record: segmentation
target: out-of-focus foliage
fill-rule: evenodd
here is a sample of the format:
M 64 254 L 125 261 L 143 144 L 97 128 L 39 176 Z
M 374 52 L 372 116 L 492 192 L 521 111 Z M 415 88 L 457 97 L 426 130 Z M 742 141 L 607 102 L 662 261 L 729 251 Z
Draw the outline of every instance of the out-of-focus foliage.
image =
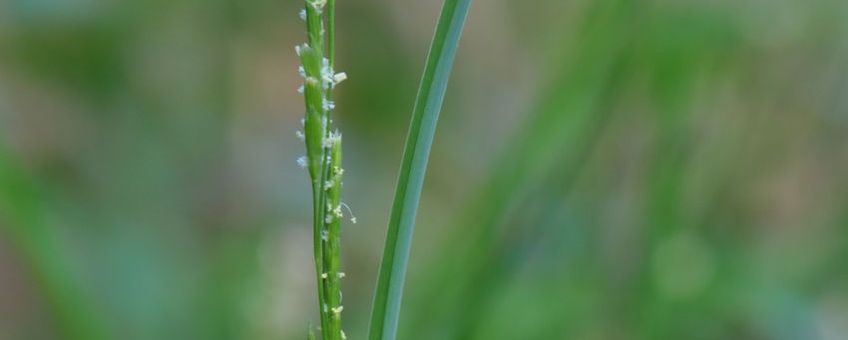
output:
M 748 0 L 503 0 L 474 2 L 460 49 L 433 151 L 415 238 L 400 326 L 401 339 L 839 339 L 848 333 L 848 65 L 848 3 L 840 0 L 780 1 Z M 305 39 L 296 1 L 174 0 L 168 1 L 0 0 L 0 339 L 303 339 L 314 308 L 308 179 L 294 161 L 304 150 L 295 136 L 303 110 L 293 46 Z M 346 134 L 346 198 L 360 221 L 344 230 L 345 327 L 352 340 L 364 337 L 398 163 L 418 78 L 439 8 L 436 1 L 338 0 L 338 68 L 351 76 L 337 96 L 339 122 Z

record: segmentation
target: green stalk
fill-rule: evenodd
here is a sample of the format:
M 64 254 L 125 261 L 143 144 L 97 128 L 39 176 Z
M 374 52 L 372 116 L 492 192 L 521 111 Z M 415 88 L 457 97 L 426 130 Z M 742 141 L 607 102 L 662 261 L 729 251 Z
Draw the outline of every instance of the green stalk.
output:
M 333 68 L 335 60 L 335 44 L 334 40 L 335 32 L 335 0 L 327 0 L 326 8 L 327 24 L 327 28 L 326 32 L 327 38 L 327 58 L 328 58 L 330 67 Z
M 344 275 L 341 271 L 340 241 L 342 212 L 341 193 L 342 170 L 341 165 L 341 135 L 331 132 L 332 91 L 346 76 L 342 73 L 336 74 L 333 70 L 332 64 L 334 1 L 318 0 L 306 0 L 303 15 L 307 28 L 307 44 L 296 47 L 301 60 L 302 66 L 302 75 L 305 79 L 303 89 L 306 111 L 302 136 L 306 145 L 306 156 L 300 163 L 307 168 L 311 179 L 313 200 L 313 242 L 321 336 L 322 340 L 341 340 L 345 338 L 342 331 L 341 316 L 342 311 L 340 282 Z M 330 28 L 325 32 L 325 17 Z M 328 49 L 325 55 L 325 41 Z
M 341 320 L 342 305 L 340 283 L 345 274 L 341 272 L 340 253 L 340 242 L 342 209 L 340 197 L 341 193 L 341 139 L 335 139 L 331 149 L 331 158 L 329 175 L 330 179 L 326 182 L 327 188 L 325 218 L 327 236 L 325 242 L 325 265 L 324 282 L 326 286 L 326 304 L 330 306 L 328 328 L 332 339 L 342 337 Z
M 370 340 L 393 340 L 396 336 L 405 276 L 407 267 L 415 219 L 425 176 L 426 168 L 438 118 L 442 105 L 458 44 L 471 2 L 470 0 L 446 0 L 443 5 L 439 20 L 430 49 L 412 115 L 388 228 L 372 312 L 369 336 Z

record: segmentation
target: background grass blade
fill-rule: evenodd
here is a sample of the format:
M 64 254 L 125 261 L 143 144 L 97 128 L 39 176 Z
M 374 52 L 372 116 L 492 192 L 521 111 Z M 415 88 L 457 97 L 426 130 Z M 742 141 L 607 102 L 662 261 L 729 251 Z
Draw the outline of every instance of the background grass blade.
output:
M 90 339 L 94 340 L 107 339 L 107 330 L 79 281 L 79 277 L 72 271 L 68 259 L 63 255 L 65 251 L 48 214 L 49 195 L 44 194 L 34 179 L 30 178 L 0 147 L 0 238 L 7 238 L 27 265 L 35 288 L 41 294 L 62 338 L 74 340 Z
M 550 223 L 542 219 L 531 223 L 534 207 L 549 207 L 547 201 L 560 202 L 544 193 L 553 190 L 568 191 L 578 179 L 579 173 L 615 114 L 610 105 L 618 102 L 622 85 L 630 72 L 628 41 L 639 38 L 633 24 L 642 15 L 633 0 L 600 0 L 584 9 L 587 20 L 580 25 L 576 37 L 570 37 L 562 30 L 563 45 L 573 45 L 569 57 L 558 56 L 550 66 L 553 76 L 546 88 L 529 111 L 526 123 L 489 168 L 495 169 L 483 185 L 459 211 L 450 228 L 455 238 L 443 241 L 439 257 L 430 262 L 423 287 L 407 298 L 410 304 L 416 306 L 414 315 L 410 315 L 411 322 L 401 330 L 403 339 L 418 336 L 424 338 L 473 339 L 471 328 L 480 323 L 472 320 L 485 316 L 481 312 L 497 292 L 495 286 L 504 281 L 497 273 L 513 273 L 513 269 L 498 268 L 515 262 L 521 251 L 515 244 L 522 234 L 529 238 L 542 235 L 541 227 Z M 554 207 L 547 211 L 559 211 L 561 207 Z M 526 333 L 526 338 L 535 338 Z M 547 199 L 538 201 L 539 196 Z
M 394 339 L 396 334 L 403 291 L 403 286 L 409 255 L 414 224 L 438 117 L 441 109 L 457 47 L 470 5 L 471 0 L 445 0 L 429 53 L 414 107 L 391 213 L 372 311 L 369 339 Z

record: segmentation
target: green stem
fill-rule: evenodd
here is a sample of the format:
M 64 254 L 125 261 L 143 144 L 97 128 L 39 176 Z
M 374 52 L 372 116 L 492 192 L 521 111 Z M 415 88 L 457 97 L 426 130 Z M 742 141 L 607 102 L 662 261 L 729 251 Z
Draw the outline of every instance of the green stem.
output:
M 334 69 L 335 53 L 335 45 L 334 41 L 335 31 L 335 0 L 327 0 L 326 8 L 327 24 L 327 58 L 328 58 L 330 67 Z
M 327 188 L 327 203 L 331 209 L 324 210 L 329 219 L 325 221 L 327 225 L 326 252 L 326 279 L 325 277 L 327 303 L 330 309 L 329 318 L 329 331 L 333 339 L 339 339 L 342 331 L 341 319 L 342 305 L 340 283 L 343 275 L 341 271 L 340 251 L 341 217 L 341 140 L 336 140 L 331 147 L 330 178 L 327 182 L 332 184 Z

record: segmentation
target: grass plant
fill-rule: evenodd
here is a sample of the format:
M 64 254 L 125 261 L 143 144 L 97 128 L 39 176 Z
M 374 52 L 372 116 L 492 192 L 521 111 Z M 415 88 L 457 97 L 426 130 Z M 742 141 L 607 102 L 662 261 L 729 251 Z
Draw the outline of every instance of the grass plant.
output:
M 346 74 L 334 72 L 335 0 L 306 0 L 301 16 L 307 27 L 307 43 L 296 48 L 302 63 L 300 71 L 305 81 L 301 91 L 305 97 L 306 114 L 303 121 L 304 131 L 299 133 L 306 145 L 306 156 L 298 160 L 300 165 L 308 170 L 312 185 L 314 254 L 322 340 L 346 339 L 341 327 L 342 304 L 340 282 L 344 275 L 340 268 L 340 237 L 344 203 L 340 201 L 343 170 L 341 166 L 341 134 L 331 130 L 332 121 L 330 114 L 335 106 L 332 100 L 332 91 L 337 83 L 345 79 Z M 471 0 L 448 0 L 444 2 L 414 106 L 398 180 L 375 294 L 369 335 L 369 339 L 395 339 L 414 224 L 435 131 L 460 37 L 470 6 Z M 309 337 L 314 338 L 311 328 Z

